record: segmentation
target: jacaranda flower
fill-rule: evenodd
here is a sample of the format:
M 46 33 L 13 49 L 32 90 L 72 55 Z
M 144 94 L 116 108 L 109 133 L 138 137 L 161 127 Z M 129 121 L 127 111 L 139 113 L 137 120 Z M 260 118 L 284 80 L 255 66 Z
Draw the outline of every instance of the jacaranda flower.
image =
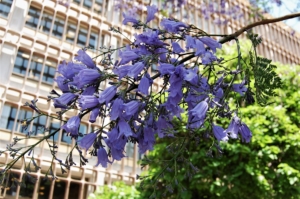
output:
M 227 134 L 222 127 L 218 126 L 217 126 L 213 124 L 212 128 L 215 138 L 219 141 L 228 141 L 228 137 Z
M 59 88 L 62 92 L 67 92 L 69 91 L 69 87 L 67 81 L 67 79 L 61 76 L 59 76 L 53 81 L 57 81 L 56 82 Z
M 121 59 L 120 63 L 119 64 L 119 65 L 123 65 L 129 62 L 138 58 L 139 56 L 131 49 L 129 45 L 127 45 L 125 50 L 121 51 L 119 51 L 119 56 Z
M 137 77 L 144 68 L 145 66 L 143 62 L 138 62 L 134 64 L 130 69 L 128 73 L 128 76 L 136 79 Z
M 74 77 L 74 82 L 78 88 L 81 88 L 86 85 L 89 84 L 95 83 L 95 82 L 101 75 L 98 70 L 92 69 L 84 69 L 80 71 L 77 76 Z
M 243 82 L 239 84 L 233 84 L 232 86 L 232 90 L 238 93 L 242 96 L 244 95 L 247 90 L 247 87 L 245 85 L 245 81 L 241 81 Z
M 77 96 L 76 94 L 72 93 L 65 93 L 63 94 L 59 97 L 54 99 L 54 107 L 57 108 L 67 108 L 67 104 L 68 106 Z
M 97 151 L 97 156 L 98 160 L 96 165 L 97 167 L 100 163 L 101 165 L 101 166 L 105 168 L 107 167 L 107 163 L 111 163 L 108 158 L 108 156 L 106 150 L 102 147 L 100 147 Z
M 101 108 L 96 108 L 92 109 L 92 110 L 90 114 L 89 122 L 94 123 L 99 115 L 100 109 Z
M 87 54 L 85 50 L 80 49 L 77 53 L 77 56 L 75 56 L 75 60 L 77 60 L 81 62 L 87 66 L 88 68 L 92 68 L 92 69 L 96 67 L 96 66 L 91 57 Z
M 205 118 L 206 117 L 206 113 L 208 109 L 208 103 L 206 101 L 202 101 L 191 110 L 190 111 L 191 115 L 196 116 L 201 120 Z
M 187 25 L 182 22 L 178 22 L 173 20 L 167 19 L 163 19 L 160 24 L 161 24 L 166 31 L 173 33 L 178 33 L 178 32 L 183 30 L 188 27 Z
M 206 36 L 199 39 L 205 44 L 214 52 L 216 52 L 216 48 L 222 49 L 220 48 L 222 48 L 222 44 L 218 42 L 210 37 L 208 37 Z
M 243 143 L 244 142 L 249 143 L 251 141 L 252 135 L 251 131 L 250 130 L 246 124 L 244 123 L 243 122 L 239 128 L 239 131 L 241 135 Z
M 62 126 L 61 129 L 65 130 L 70 136 L 76 139 L 78 136 L 78 132 L 80 124 L 80 117 L 78 116 L 74 116 L 70 118 L 67 122 L 67 123 Z
M 116 99 L 115 99 L 112 105 L 112 107 L 110 113 L 110 119 L 113 120 L 117 120 L 115 119 L 119 118 L 120 115 L 122 115 L 123 105 L 124 103 L 122 99 L 118 98 Z
M 151 6 L 147 6 L 147 16 L 146 23 L 147 23 L 154 19 L 155 18 L 155 14 L 158 10 L 159 9 L 155 6 L 157 5 L 153 5 Z
M 107 88 L 100 94 L 99 99 L 99 103 L 104 103 L 105 101 L 107 105 L 114 96 L 115 96 L 117 89 L 117 87 L 115 86 L 111 86 Z
M 99 101 L 97 97 L 90 95 L 81 95 L 78 101 L 79 103 L 79 105 L 82 109 L 83 110 L 90 108 L 96 107 L 99 103 Z
M 133 133 L 128 123 L 128 121 L 127 123 L 124 119 L 120 119 L 118 123 L 119 136 L 125 135 L 127 138 L 133 135 Z
M 240 119 L 236 116 L 234 116 L 231 121 L 226 131 L 226 133 L 228 133 L 231 138 L 236 139 L 238 138 L 238 135 L 239 129 L 241 125 Z
M 184 51 L 177 42 L 172 42 L 173 52 L 178 54 L 184 52 Z
M 141 80 L 138 87 L 138 91 L 142 93 L 143 94 L 148 95 L 150 85 L 150 81 L 148 77 L 146 77 L 146 74 Z
M 79 147 L 84 149 L 87 150 L 92 146 L 96 138 L 97 138 L 97 134 L 95 133 L 88 133 L 90 134 L 84 135 L 84 136 L 79 142 L 78 140 L 78 145 Z

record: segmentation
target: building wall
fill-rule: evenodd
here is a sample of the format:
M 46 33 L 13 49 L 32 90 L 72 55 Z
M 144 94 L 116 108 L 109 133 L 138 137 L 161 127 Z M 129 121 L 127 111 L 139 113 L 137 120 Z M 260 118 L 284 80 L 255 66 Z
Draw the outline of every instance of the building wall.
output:
M 26 132 L 31 131 L 37 138 L 20 140 L 20 146 L 28 146 L 37 141 L 39 136 L 44 135 L 42 127 L 46 126 L 50 128 L 50 132 L 61 127 L 62 123 L 50 117 L 43 116 L 35 120 L 28 130 L 22 130 L 20 122 L 23 118 L 35 116 L 33 111 L 23 106 L 25 102 L 39 98 L 38 105 L 46 115 L 54 115 L 57 110 L 52 108 L 46 97 L 51 89 L 58 89 L 53 80 L 57 74 L 55 73 L 57 65 L 63 60 L 72 60 L 78 50 L 88 45 L 96 49 L 104 46 L 120 47 L 129 42 L 124 37 L 108 31 L 110 26 L 119 27 L 127 37 L 131 37 L 133 29 L 121 26 L 121 14 L 113 10 L 113 0 L 74 0 L 69 7 L 65 7 L 52 0 L 1 0 L 0 5 L 0 115 L 0 150 L 3 150 L 8 142 L 13 142 L 13 137 L 25 138 Z M 1 196 L 8 198 L 17 198 L 18 195 L 29 198 L 87 198 L 88 194 L 94 191 L 97 186 L 111 183 L 116 180 L 123 180 L 129 183 L 134 183 L 136 175 L 140 170 L 136 163 L 139 158 L 136 147 L 128 144 L 126 158 L 105 169 L 101 167 L 93 167 L 96 163 L 96 157 L 92 158 L 88 166 L 81 167 L 75 166 L 66 174 L 62 175 L 59 164 L 51 159 L 50 151 L 46 143 L 40 143 L 34 153 L 35 160 L 41 169 L 31 174 L 38 179 L 34 186 L 22 187 L 18 186 L 10 189 L 1 189 Z M 289 29 L 284 29 L 284 24 L 280 23 L 257 27 L 254 31 L 260 33 L 265 41 L 259 48 L 259 53 L 275 61 L 279 61 L 283 63 L 300 64 L 300 51 L 299 38 L 297 34 L 292 36 Z M 248 17 L 250 12 L 247 2 L 229 1 L 230 6 L 238 4 L 245 16 L 239 20 L 229 19 L 227 26 L 219 26 L 212 22 L 222 16 L 212 15 L 210 19 L 206 20 L 201 17 L 199 10 L 201 5 L 195 0 L 190 0 L 189 5 L 195 8 L 187 10 L 183 9 L 173 15 L 182 19 L 186 22 L 194 24 L 205 31 L 220 34 L 232 33 L 253 18 Z M 71 139 L 61 132 L 52 138 L 59 144 L 58 158 L 63 158 L 70 152 L 74 145 Z M 30 156 L 25 161 L 21 161 L 13 168 L 9 183 L 13 182 L 13 178 L 22 179 L 24 175 L 24 167 L 28 164 Z M 86 118 L 80 126 L 80 132 L 85 133 L 101 127 L 101 120 L 93 124 L 88 123 Z M 51 165 L 54 174 L 60 178 L 48 181 L 44 181 Z M 0 158 L 0 163 L 8 163 L 11 159 L 6 152 Z M 92 57 L 97 55 L 97 51 L 89 48 L 88 52 Z M 65 119 L 73 116 L 75 112 L 65 114 Z M 137 2 L 141 5 L 149 3 L 149 1 L 145 0 Z M 150 24 L 155 25 L 159 24 L 159 17 Z M 145 12 L 139 10 L 142 19 L 145 18 Z M 96 63 L 100 65 L 100 59 L 96 59 Z M 75 155 L 74 160 L 79 157 Z M 103 84 L 102 89 L 107 85 Z M 151 1 L 156 3 L 161 1 Z M 188 18 L 183 17 L 188 14 Z

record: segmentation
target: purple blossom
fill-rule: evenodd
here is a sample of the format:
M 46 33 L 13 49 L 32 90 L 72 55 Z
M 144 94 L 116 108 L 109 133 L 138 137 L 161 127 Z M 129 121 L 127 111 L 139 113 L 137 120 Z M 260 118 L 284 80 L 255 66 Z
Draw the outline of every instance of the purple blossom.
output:
M 144 68 L 145 66 L 143 62 L 138 62 L 134 64 L 131 68 L 128 73 L 128 76 L 136 79 L 137 77 Z
M 213 124 L 212 128 L 215 138 L 219 141 L 228 141 L 228 137 L 227 134 L 222 127 L 218 126 L 217 126 Z
M 161 75 L 162 76 L 168 74 L 168 75 L 173 74 L 173 73 L 175 70 L 175 66 L 171 64 L 164 63 L 160 63 L 160 65 L 158 69 L 160 71 Z
M 241 82 L 243 83 L 237 84 L 233 84 L 232 86 L 232 90 L 238 93 L 242 96 L 244 95 L 247 90 L 247 87 L 245 85 L 245 81 Z
M 243 143 L 244 142 L 249 143 L 251 141 L 252 135 L 251 131 L 250 130 L 246 124 L 244 123 L 243 122 L 239 128 L 239 131 L 241 135 Z
M 94 86 L 90 86 L 86 88 L 85 88 L 81 95 L 93 95 L 96 91 L 96 87 Z
M 74 82 L 77 86 L 79 88 L 83 88 L 84 85 L 95 83 L 95 82 L 101 75 L 98 70 L 92 69 L 84 69 L 80 71 L 77 76 L 74 77 Z
M 148 95 L 150 84 L 150 80 L 148 76 L 147 78 L 147 73 L 149 77 L 149 75 L 147 72 L 146 75 L 144 75 L 140 82 L 138 87 L 138 91 L 142 93 L 143 94 Z
M 96 108 L 92 109 L 92 110 L 90 114 L 89 122 L 94 123 L 96 120 L 99 114 L 100 110 L 100 108 Z
M 78 131 L 80 124 L 80 117 L 78 116 L 74 116 L 70 118 L 67 122 L 67 123 L 62 126 L 61 125 L 61 129 L 65 130 L 70 136 L 76 139 L 78 136 Z
M 66 63 L 64 60 L 61 64 L 59 64 L 58 68 L 58 72 L 63 75 L 66 79 L 72 80 L 74 76 L 80 72 L 82 70 L 88 68 L 85 65 L 77 63 L 71 62 Z
M 172 42 L 173 52 L 178 54 L 184 52 L 184 51 L 177 42 Z
M 99 99 L 99 103 L 104 103 L 105 101 L 107 105 L 114 96 L 115 96 L 117 89 L 117 87 L 115 86 L 111 86 L 107 88 L 100 94 Z
M 153 5 L 151 6 L 147 6 L 147 16 L 146 23 L 147 23 L 154 19 L 155 18 L 155 14 L 158 10 L 159 9 L 155 6 L 157 5 Z
M 202 58 L 202 64 L 206 65 L 212 63 L 213 61 L 217 61 L 217 57 L 210 52 L 211 51 L 207 51 L 203 54 L 202 55 L 201 60 Z
M 56 81 L 59 88 L 62 92 L 67 92 L 69 91 L 68 82 L 67 84 L 67 79 L 61 76 L 59 76 L 54 80 Z
M 78 140 L 78 145 L 79 147 L 84 149 L 87 150 L 92 146 L 94 142 L 97 137 L 97 134 L 95 133 L 91 133 L 84 135 L 84 136 L 79 142 Z
M 138 58 L 140 57 L 131 49 L 129 45 L 127 45 L 125 50 L 121 51 L 119 51 L 119 56 L 121 59 L 120 63 L 119 64 L 119 65 L 123 65 L 129 62 Z
M 97 151 L 97 156 L 98 160 L 96 165 L 97 167 L 100 163 L 101 165 L 101 166 L 105 168 L 107 167 L 107 163 L 111 163 L 108 158 L 108 156 L 106 150 L 102 147 L 100 147 Z
M 178 33 L 180 31 L 185 30 L 183 29 L 188 28 L 188 26 L 182 22 L 178 22 L 173 20 L 167 19 L 163 19 L 160 24 L 161 24 L 166 31 L 173 33 Z
M 134 12 L 127 13 L 127 14 L 123 12 L 122 14 L 124 18 L 122 23 L 125 25 L 127 25 L 128 22 L 130 22 L 134 25 L 137 25 L 139 22 L 139 20 L 135 18 L 138 17 L 134 14 L 132 13 Z
M 165 117 L 160 115 L 158 118 L 158 119 L 156 123 L 157 130 L 158 134 L 158 137 L 161 138 L 165 137 L 165 136 L 167 133 L 168 129 L 173 128 L 172 124 L 168 121 L 167 121 Z
M 241 125 L 240 119 L 236 116 L 234 116 L 231 121 L 228 127 L 225 131 L 227 133 L 228 133 L 231 138 L 236 139 L 238 138 L 238 135 L 239 129 Z
M 191 115 L 196 116 L 199 118 L 197 119 L 203 120 L 205 119 L 207 110 L 208 110 L 208 103 L 206 101 L 202 101 L 191 110 L 189 111 L 191 114 Z
M 110 113 L 110 118 L 111 120 L 115 120 L 121 115 L 122 115 L 123 104 L 124 104 L 123 100 L 119 98 L 118 98 L 114 100 Z
M 81 95 L 78 101 L 79 103 L 79 105 L 82 109 L 83 110 L 95 107 L 99 104 L 99 101 L 97 97 L 89 95 Z
M 124 119 L 120 119 L 118 123 L 119 137 L 122 135 L 125 135 L 127 138 L 133 135 L 133 133 L 128 123 L 128 121 L 127 123 Z
M 203 42 L 197 39 L 195 42 L 196 43 L 195 47 L 196 49 L 195 56 L 198 56 L 203 54 L 207 51 L 206 50 L 204 46 Z
M 221 44 L 217 41 L 213 39 L 210 37 L 203 37 L 199 39 L 205 44 L 214 52 L 216 52 L 216 48 L 222 49 L 220 48 L 222 48 L 222 44 Z
M 188 35 L 185 36 L 186 42 L 186 49 L 188 50 L 192 48 L 195 48 L 196 46 L 196 42 L 195 38 L 192 37 Z
M 114 73 L 115 74 L 119 76 L 119 80 L 120 80 L 127 75 L 131 67 L 130 65 L 122 65 L 124 66 L 119 66 L 115 67 L 113 71 Z
M 87 67 L 92 69 L 96 68 L 96 66 L 91 57 L 87 54 L 85 50 L 80 49 L 79 51 L 78 49 L 77 56 L 75 56 L 75 60 L 79 61 L 86 65 Z
M 159 31 L 157 30 L 155 31 L 151 30 L 147 30 L 147 31 L 140 34 L 135 34 L 136 41 L 134 43 L 137 45 L 143 46 L 144 44 L 158 46 L 160 46 L 167 45 L 159 39 L 158 35 Z
M 123 109 L 125 110 L 124 116 L 125 114 L 125 118 L 129 118 L 128 119 L 133 116 L 137 113 L 140 106 L 140 102 L 136 101 L 137 100 L 133 100 L 123 105 Z
M 57 108 L 67 108 L 67 107 L 77 96 L 76 94 L 72 93 L 65 93 L 63 94 L 59 97 L 54 99 L 54 107 Z

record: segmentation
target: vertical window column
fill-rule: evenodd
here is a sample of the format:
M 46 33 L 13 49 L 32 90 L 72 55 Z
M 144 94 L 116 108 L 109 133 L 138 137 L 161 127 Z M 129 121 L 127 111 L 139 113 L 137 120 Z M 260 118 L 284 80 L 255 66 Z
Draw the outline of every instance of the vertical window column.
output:
M 17 55 L 14 66 L 13 71 L 13 72 L 24 75 L 26 74 L 27 67 L 28 65 L 30 55 L 29 57 L 29 55 L 30 53 L 24 51 L 20 49 L 19 49 L 17 53 Z
M 1 0 L 0 3 L 0 16 L 7 17 L 8 17 L 9 14 L 12 6 L 13 0 Z
M 36 28 L 38 27 L 39 19 L 41 14 L 40 9 L 30 6 L 28 13 L 27 19 L 26 22 L 26 26 L 32 28 Z

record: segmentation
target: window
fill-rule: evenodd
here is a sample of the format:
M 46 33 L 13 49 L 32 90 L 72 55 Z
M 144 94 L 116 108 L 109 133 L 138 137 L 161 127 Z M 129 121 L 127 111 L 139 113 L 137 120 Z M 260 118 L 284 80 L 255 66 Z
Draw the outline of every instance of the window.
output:
M 13 128 L 15 117 L 16 119 L 17 108 L 12 107 L 9 105 L 5 104 L 3 108 L 0 120 L 0 128 L 9 129 L 7 130 L 12 130 Z
M 30 130 L 29 127 L 29 125 L 27 129 L 24 128 L 24 126 L 22 126 L 22 122 L 24 119 L 28 119 L 32 118 L 33 114 L 33 112 L 29 110 L 23 109 L 21 109 L 18 115 L 17 126 L 16 124 L 15 131 L 16 131 L 24 133 L 26 133 Z
M 80 28 L 78 34 L 77 41 L 77 45 L 79 45 L 86 46 L 87 36 L 87 28 L 89 27 L 85 26 L 80 26 Z
M 39 55 L 34 55 L 31 60 L 30 71 L 29 69 L 29 74 L 28 76 L 32 78 L 34 78 L 38 80 L 40 79 L 42 69 L 43 65 L 43 57 Z
M 50 134 L 58 130 L 59 128 L 60 130 L 61 125 L 60 120 L 53 118 L 50 119 L 49 134 Z M 56 141 L 58 140 L 59 132 L 59 131 L 54 135 L 54 139 L 52 136 L 50 139 Z
M 29 53 L 23 51 L 19 49 L 17 55 L 14 66 L 13 72 L 24 75 L 26 74 L 26 70 L 28 65 L 29 57 Z
M 73 44 L 74 43 L 74 39 L 76 34 L 76 29 L 77 27 L 75 23 L 69 21 L 68 23 L 67 30 L 66 41 L 67 41 Z
M 41 14 L 40 9 L 30 6 L 27 18 L 26 25 L 29 27 L 36 28 L 38 27 L 39 17 Z
M 82 0 L 73 0 L 73 2 L 79 5 L 80 5 L 81 1 Z
M 11 9 L 13 0 L 1 0 L 0 3 L 0 16 L 7 17 L 8 17 L 10 10 Z
M 95 13 L 100 14 L 102 13 L 103 0 L 95 0 L 94 7 L 93 5 L 94 11 Z
M 83 5 L 85 7 L 89 9 L 92 7 L 92 0 L 84 0 Z
M 46 121 L 47 117 L 45 115 L 41 115 L 43 116 L 40 116 L 33 120 L 32 132 L 36 135 L 41 133 L 44 134 L 46 126 Z
M 53 19 L 53 13 L 48 13 L 44 12 L 42 17 L 41 22 L 39 29 L 40 30 L 46 33 L 49 33 L 50 32 L 51 26 Z
M 134 144 L 130 142 L 129 141 L 126 145 L 126 156 L 130 158 L 133 158 L 134 152 Z
M 46 61 L 43 73 L 42 81 L 48 83 L 52 84 L 54 82 L 54 78 L 56 69 L 55 70 L 56 62 L 48 60 L 46 60 Z
M 89 47 L 92 47 L 93 49 L 97 49 L 98 47 L 97 43 L 98 45 L 98 32 L 92 31 L 90 35 L 89 42 Z
M 64 31 L 64 27 L 65 19 L 62 18 L 57 16 L 55 19 L 53 27 L 52 34 L 53 35 L 59 38 L 63 38 L 62 37 Z

